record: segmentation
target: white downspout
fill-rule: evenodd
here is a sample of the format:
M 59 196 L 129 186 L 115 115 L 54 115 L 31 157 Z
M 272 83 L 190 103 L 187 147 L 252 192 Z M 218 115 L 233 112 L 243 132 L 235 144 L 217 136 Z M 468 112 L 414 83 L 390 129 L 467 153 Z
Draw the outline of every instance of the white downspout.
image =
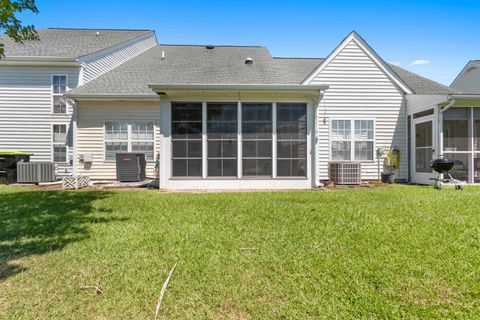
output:
M 439 149 L 437 153 L 439 158 L 443 156 L 443 113 L 455 105 L 456 101 L 455 99 L 451 99 L 449 103 L 442 109 L 443 108 L 440 108 L 440 112 L 438 114 L 437 124 L 438 132 L 438 149 Z

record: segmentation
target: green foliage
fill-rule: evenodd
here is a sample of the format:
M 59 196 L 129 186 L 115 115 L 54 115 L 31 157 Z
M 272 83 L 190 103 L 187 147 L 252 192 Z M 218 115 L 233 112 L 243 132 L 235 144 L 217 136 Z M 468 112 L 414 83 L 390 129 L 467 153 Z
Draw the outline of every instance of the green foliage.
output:
M 22 42 L 26 40 L 33 40 L 38 39 L 38 36 L 33 25 L 29 25 L 23 26 L 21 21 L 15 16 L 19 13 L 26 11 L 30 11 L 37 14 L 38 10 L 35 4 L 35 0 L 22 0 L 18 1 L 4 0 L 0 0 L 0 31 L 4 31 L 5 34 L 17 42 Z M 0 43 L 0 59 L 4 54 L 4 47 L 3 43 Z
M 480 187 L 467 187 L 462 193 L 448 188 L 439 192 L 430 187 L 398 186 L 387 188 L 358 188 L 317 192 L 313 191 L 236 193 L 162 193 L 156 190 L 124 191 L 95 190 L 55 191 L 0 186 L 0 319 L 152 319 L 160 290 L 172 266 L 178 264 L 162 303 L 161 319 L 480 319 Z M 94 286 L 99 280 L 105 294 L 97 295 L 94 288 L 81 290 L 80 286 Z

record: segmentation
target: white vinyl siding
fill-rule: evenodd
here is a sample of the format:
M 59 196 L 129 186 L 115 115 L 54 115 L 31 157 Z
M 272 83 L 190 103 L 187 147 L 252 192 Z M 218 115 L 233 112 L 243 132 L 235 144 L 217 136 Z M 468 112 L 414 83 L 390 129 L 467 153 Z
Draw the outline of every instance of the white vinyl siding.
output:
M 155 148 L 159 143 L 159 135 L 160 135 L 158 123 L 160 116 L 159 104 L 158 101 L 147 101 L 143 102 L 139 101 L 83 101 L 78 104 L 77 125 L 77 155 L 88 153 L 92 154 L 93 160 L 91 164 L 78 161 L 77 166 L 78 174 L 88 175 L 91 179 L 100 180 L 112 180 L 116 179 L 116 166 L 115 161 L 105 161 L 104 156 L 105 149 L 104 145 L 105 139 L 105 131 L 104 127 L 107 122 L 118 121 L 127 123 L 142 122 L 141 119 L 146 119 L 154 125 L 154 138 Z M 155 177 L 154 161 L 147 161 L 147 177 Z M 156 149 L 154 153 L 156 156 Z
M 451 85 L 451 87 L 465 93 L 476 94 L 480 94 L 480 63 L 477 61 L 470 61 Z
M 130 59 L 153 47 L 157 44 L 154 32 L 145 35 L 116 46 L 105 50 L 99 53 L 95 53 L 81 58 L 80 61 L 83 67 L 83 83 L 89 82 L 104 73 L 116 67 Z
M 52 124 L 59 124 L 67 125 L 67 145 L 72 146 L 71 120 L 72 106 L 67 102 L 66 114 L 53 114 L 52 101 L 52 76 L 56 74 L 66 75 L 68 80 L 67 87 L 72 88 L 77 86 L 79 74 L 79 68 L 71 67 L 46 67 L 20 66 L 16 67 L 10 66 L 0 66 L 0 149 L 7 150 L 18 150 L 32 153 L 31 161 L 53 161 L 52 136 Z M 71 173 L 73 167 L 67 163 L 57 164 L 57 175 L 67 175 Z M 68 148 L 69 154 L 67 159 L 72 159 L 73 148 Z
M 331 120 L 336 118 L 361 119 L 375 119 L 375 148 L 382 147 L 399 147 L 402 153 L 401 169 L 398 178 L 407 179 L 406 108 L 405 98 L 402 91 L 358 44 L 355 40 L 351 40 L 321 71 L 309 84 L 317 84 L 325 83 L 330 84 L 317 110 L 317 121 L 316 125 L 318 142 L 316 165 L 319 179 L 328 179 L 328 164 L 331 148 L 329 134 L 331 127 Z M 362 179 L 378 179 L 378 166 L 376 161 L 362 163 Z

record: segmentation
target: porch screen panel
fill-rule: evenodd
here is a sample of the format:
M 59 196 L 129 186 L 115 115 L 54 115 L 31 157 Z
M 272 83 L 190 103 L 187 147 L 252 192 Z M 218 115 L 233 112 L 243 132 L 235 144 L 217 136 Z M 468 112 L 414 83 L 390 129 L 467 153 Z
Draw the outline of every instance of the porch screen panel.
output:
M 432 121 L 426 121 L 428 122 L 419 123 L 415 125 L 415 154 L 416 162 L 415 164 L 416 168 L 416 172 L 427 173 L 432 172 L 430 165 L 432 158 L 433 147 L 432 126 Z
M 307 173 L 307 109 L 306 104 L 298 103 L 277 103 L 277 176 L 284 177 L 306 177 Z
M 469 120 L 468 122 L 470 109 L 468 108 L 452 108 L 443 113 L 443 140 L 444 152 L 469 151 Z
M 244 103 L 242 106 L 242 148 L 243 152 L 242 157 L 243 176 L 272 176 L 272 104 L 268 103 Z
M 171 138 L 172 144 L 172 177 L 202 177 L 202 103 L 172 103 L 171 111 L 172 119 L 172 134 Z
M 208 177 L 237 177 L 237 171 L 237 103 L 208 103 L 207 108 L 207 138 L 208 156 L 207 160 L 208 166 Z

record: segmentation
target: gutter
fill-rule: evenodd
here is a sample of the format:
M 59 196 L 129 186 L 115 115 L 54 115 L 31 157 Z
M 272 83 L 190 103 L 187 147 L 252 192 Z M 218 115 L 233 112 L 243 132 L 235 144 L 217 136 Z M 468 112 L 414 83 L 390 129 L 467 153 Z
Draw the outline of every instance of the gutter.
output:
M 80 65 L 76 58 L 54 57 L 40 57 L 32 56 L 34 57 L 23 56 L 21 57 L 13 56 L 11 57 L 5 57 L 0 60 L 0 65 L 34 65 L 49 66 L 53 65 L 58 66 L 80 66 Z
M 158 93 L 163 93 L 161 91 L 208 91 L 266 91 L 285 91 L 308 92 L 316 92 L 328 89 L 329 86 L 325 84 L 317 85 L 293 85 L 271 84 L 212 84 L 204 85 L 206 84 L 194 85 L 172 84 L 173 85 L 165 84 L 148 84 L 149 88 Z
M 456 99 L 454 98 L 449 97 L 449 99 L 448 97 L 449 102 L 444 108 L 440 109 L 440 113 L 442 113 L 446 111 L 455 105 L 456 101 Z
M 89 94 L 77 94 L 73 93 L 73 94 L 66 93 L 64 97 L 75 100 L 132 100 L 151 100 L 156 101 L 159 99 L 158 95 L 146 94 Z

